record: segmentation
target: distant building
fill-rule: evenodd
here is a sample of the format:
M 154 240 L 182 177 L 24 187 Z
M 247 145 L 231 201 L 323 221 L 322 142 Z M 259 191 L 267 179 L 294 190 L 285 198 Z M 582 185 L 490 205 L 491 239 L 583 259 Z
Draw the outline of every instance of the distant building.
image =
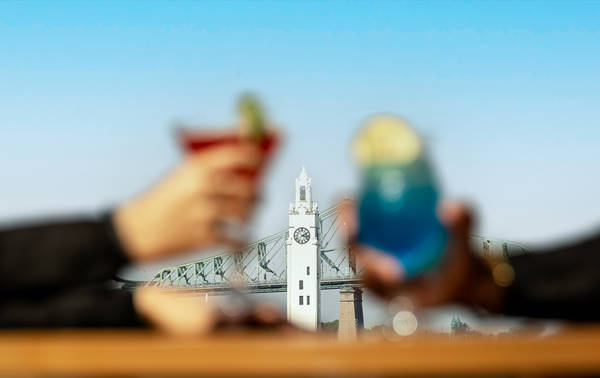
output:
M 295 201 L 289 205 L 289 233 L 287 241 L 287 319 L 293 324 L 308 330 L 317 330 L 320 324 L 320 241 L 320 221 L 317 204 L 312 199 L 311 180 L 308 176 L 303 166 L 301 172 L 295 183 Z

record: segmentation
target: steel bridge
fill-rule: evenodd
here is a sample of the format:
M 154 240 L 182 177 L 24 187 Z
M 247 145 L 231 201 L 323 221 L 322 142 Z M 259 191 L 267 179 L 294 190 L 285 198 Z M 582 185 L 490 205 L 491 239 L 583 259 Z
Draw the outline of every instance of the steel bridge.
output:
M 216 294 L 229 292 L 233 282 L 244 282 L 244 291 L 255 292 L 285 292 L 287 285 L 286 271 L 288 230 L 286 229 L 247 245 L 241 250 L 214 255 L 197 261 L 161 269 L 146 285 L 175 288 L 191 292 Z M 321 269 L 321 289 L 336 289 L 361 285 L 353 256 L 340 236 L 339 204 L 320 213 L 320 217 Z
M 122 288 L 129 289 L 139 285 L 169 287 L 192 293 L 216 295 L 228 293 L 232 288 L 234 282 L 244 282 L 244 291 L 255 293 L 285 292 L 287 288 L 286 271 L 288 230 L 286 229 L 248 245 L 241 250 L 213 255 L 193 262 L 162 268 L 149 282 L 138 282 L 122 280 Z M 337 289 L 360 286 L 360 275 L 353 257 L 340 234 L 339 204 L 320 213 L 321 231 L 319 237 L 321 245 L 321 289 Z M 526 252 L 527 248 L 518 243 L 472 235 L 471 241 L 474 248 L 484 255 L 493 254 L 512 255 Z

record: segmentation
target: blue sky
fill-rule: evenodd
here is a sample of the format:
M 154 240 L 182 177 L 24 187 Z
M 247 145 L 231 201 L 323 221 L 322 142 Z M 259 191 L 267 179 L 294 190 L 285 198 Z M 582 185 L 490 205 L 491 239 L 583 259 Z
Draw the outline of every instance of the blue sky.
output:
M 348 145 L 361 120 L 375 112 L 395 112 L 413 121 L 427 138 L 447 197 L 468 199 L 479 210 L 479 234 L 525 242 L 552 241 L 592 229 L 599 224 L 600 89 L 600 2 L 235 2 L 60 2 L 0 2 L 0 169 L 2 173 L 0 219 L 5 221 L 37 215 L 96 211 L 128 199 L 155 181 L 180 159 L 169 126 L 176 119 L 204 124 L 226 124 L 234 121 L 233 102 L 240 90 L 253 89 L 263 96 L 273 118 L 285 129 L 286 143 L 266 185 L 267 197 L 257 221 L 257 236 L 263 236 L 285 227 L 287 203 L 292 199 L 293 180 L 305 163 L 322 209 L 356 188 L 356 170 L 348 154 Z

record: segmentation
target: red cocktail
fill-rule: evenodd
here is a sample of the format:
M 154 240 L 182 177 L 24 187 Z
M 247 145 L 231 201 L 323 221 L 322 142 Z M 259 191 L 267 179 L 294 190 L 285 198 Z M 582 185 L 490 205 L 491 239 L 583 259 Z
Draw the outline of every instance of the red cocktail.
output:
M 280 142 L 280 136 L 277 132 L 271 131 L 267 131 L 263 137 L 257 141 L 244 136 L 236 129 L 228 130 L 203 130 L 181 129 L 177 133 L 178 140 L 183 150 L 188 153 L 193 153 L 203 151 L 209 148 L 225 144 L 235 144 L 245 142 L 256 143 L 261 151 L 263 159 L 263 166 L 260 172 L 247 172 L 253 176 L 261 173 L 264 167 L 270 159 L 278 146 Z

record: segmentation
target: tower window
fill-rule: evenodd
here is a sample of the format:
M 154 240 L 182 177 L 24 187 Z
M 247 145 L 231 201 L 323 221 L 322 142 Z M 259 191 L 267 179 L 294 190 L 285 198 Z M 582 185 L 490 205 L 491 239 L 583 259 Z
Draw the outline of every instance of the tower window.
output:
M 310 275 L 310 266 L 307 266 L 306 269 L 306 274 L 309 275 Z
M 304 186 L 300 186 L 300 200 L 302 201 L 306 201 L 306 187 Z
M 303 288 L 303 280 L 299 280 L 299 289 L 302 290 Z
M 306 296 L 306 305 L 310 305 L 310 296 Z
M 299 296 L 299 305 L 303 305 L 303 296 Z

